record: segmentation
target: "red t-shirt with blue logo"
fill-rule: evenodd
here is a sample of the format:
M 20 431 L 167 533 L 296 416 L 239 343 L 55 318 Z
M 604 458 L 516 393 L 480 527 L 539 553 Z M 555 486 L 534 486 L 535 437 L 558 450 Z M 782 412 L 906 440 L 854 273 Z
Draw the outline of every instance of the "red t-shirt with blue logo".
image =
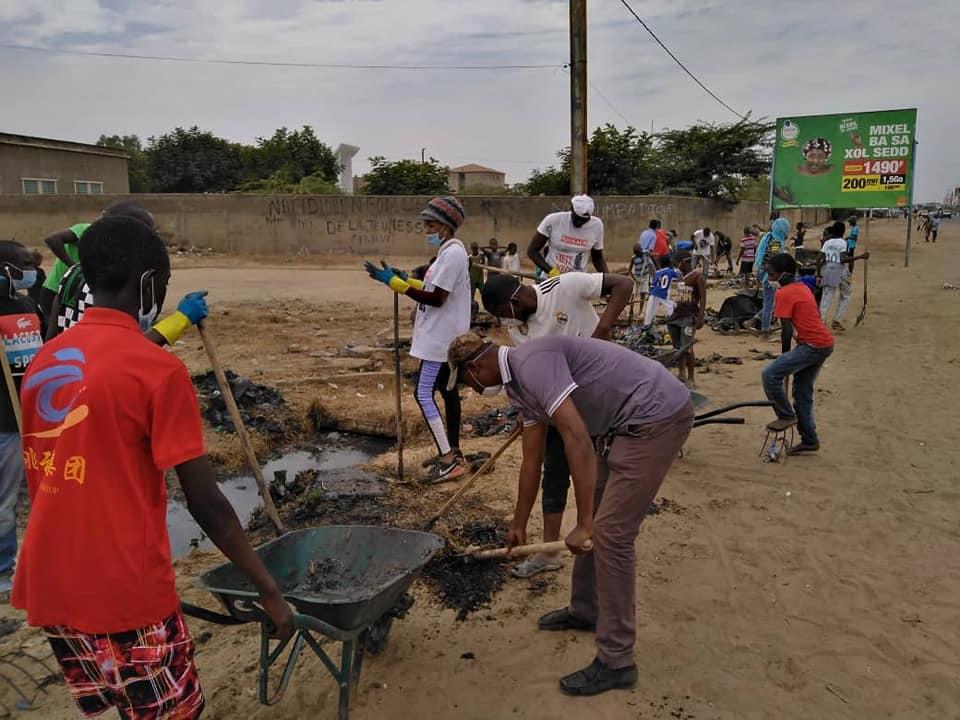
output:
M 30 625 L 62 625 L 87 633 L 113 633 L 137 629 L 159 621 L 176 611 L 179 605 L 166 526 L 167 497 L 164 470 L 205 454 L 198 402 L 186 368 L 178 358 L 145 338 L 133 318 L 119 311 L 89 307 L 80 323 L 45 345 L 34 358 L 22 383 L 23 451 L 32 508 L 14 580 L 12 605 L 26 610 Z

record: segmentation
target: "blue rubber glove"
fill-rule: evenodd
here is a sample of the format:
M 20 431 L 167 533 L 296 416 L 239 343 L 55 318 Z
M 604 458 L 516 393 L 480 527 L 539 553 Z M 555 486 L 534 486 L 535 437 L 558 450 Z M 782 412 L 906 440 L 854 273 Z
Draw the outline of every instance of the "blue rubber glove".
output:
M 370 262 L 365 260 L 364 268 L 368 273 L 370 277 L 383 283 L 389 286 L 391 279 L 395 276 L 394 273 L 388 265 L 381 260 L 382 268 L 379 268 Z
M 206 318 L 208 314 L 208 309 L 205 297 L 209 292 L 205 290 L 187 294 L 181 299 L 176 309 L 185 315 L 193 326 L 200 321 Z
M 401 269 L 395 268 L 391 266 L 390 269 L 392 273 L 396 276 L 400 278 L 404 281 L 409 281 L 409 276 L 407 272 Z

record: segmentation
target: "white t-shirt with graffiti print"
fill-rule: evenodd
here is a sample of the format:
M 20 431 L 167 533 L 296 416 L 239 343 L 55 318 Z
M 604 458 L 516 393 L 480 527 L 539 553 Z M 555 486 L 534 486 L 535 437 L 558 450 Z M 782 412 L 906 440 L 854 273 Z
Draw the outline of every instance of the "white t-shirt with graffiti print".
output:
M 603 240 L 604 230 L 602 220 L 592 215 L 579 229 L 573 225 L 571 211 L 552 213 L 544 217 L 537 229 L 538 233 L 548 238 L 546 262 L 552 267 L 557 268 L 561 273 L 585 271 L 588 259 L 592 250 L 603 250 Z

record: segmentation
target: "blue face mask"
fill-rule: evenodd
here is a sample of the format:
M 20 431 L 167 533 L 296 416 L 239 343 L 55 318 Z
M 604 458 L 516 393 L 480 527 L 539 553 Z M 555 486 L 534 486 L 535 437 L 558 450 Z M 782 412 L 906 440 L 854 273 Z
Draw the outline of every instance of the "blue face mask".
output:
M 29 290 L 35 286 L 37 279 L 37 272 L 34 268 L 33 270 L 22 270 L 22 279 L 16 279 L 12 280 L 13 287 L 17 290 Z
M 439 233 L 429 233 L 426 237 L 428 244 L 433 247 L 438 247 L 443 243 L 443 239 Z

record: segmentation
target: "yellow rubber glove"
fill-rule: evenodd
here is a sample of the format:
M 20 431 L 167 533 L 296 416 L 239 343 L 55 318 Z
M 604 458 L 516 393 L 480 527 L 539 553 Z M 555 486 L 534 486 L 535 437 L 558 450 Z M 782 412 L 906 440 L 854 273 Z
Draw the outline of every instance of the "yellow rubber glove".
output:
M 165 318 L 157 322 L 152 328 L 164 338 L 170 346 L 173 346 L 182 335 L 192 324 L 189 318 L 182 312 L 178 310 Z
M 410 283 L 401 279 L 398 275 L 394 275 L 389 279 L 388 285 L 391 289 L 400 294 L 406 294 L 407 290 L 411 287 Z
M 407 277 L 406 281 L 410 287 L 416 290 L 423 290 L 425 283 L 422 281 L 411 277 Z
M 558 269 L 554 267 L 549 271 L 548 276 L 552 278 L 552 277 L 556 277 L 560 275 L 561 274 L 559 270 Z

